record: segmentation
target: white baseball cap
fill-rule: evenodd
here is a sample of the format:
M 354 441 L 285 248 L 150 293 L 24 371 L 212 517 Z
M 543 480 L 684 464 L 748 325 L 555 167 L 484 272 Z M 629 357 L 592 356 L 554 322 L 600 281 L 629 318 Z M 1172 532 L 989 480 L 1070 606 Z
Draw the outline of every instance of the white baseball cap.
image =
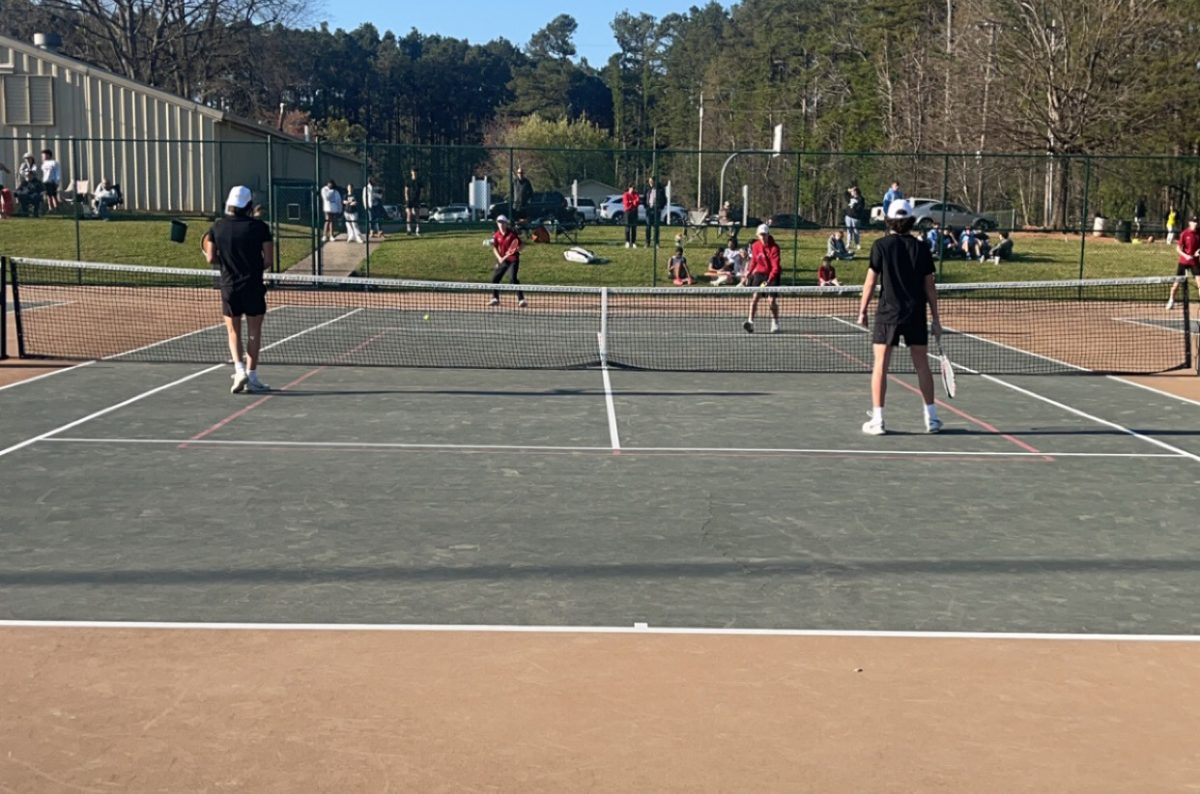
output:
M 769 235 L 771 231 L 769 226 L 765 223 L 759 225 L 756 230 L 756 235 Z
M 906 199 L 900 198 L 892 200 L 887 209 L 886 216 L 889 219 L 899 219 L 912 216 L 913 208 L 911 202 Z
M 501 214 L 496 217 L 496 222 L 505 224 L 509 223 L 509 219 L 505 215 Z
M 226 206 L 230 206 L 241 209 L 246 207 L 252 201 L 252 194 L 249 188 L 244 186 L 238 186 L 231 189 L 226 200 Z

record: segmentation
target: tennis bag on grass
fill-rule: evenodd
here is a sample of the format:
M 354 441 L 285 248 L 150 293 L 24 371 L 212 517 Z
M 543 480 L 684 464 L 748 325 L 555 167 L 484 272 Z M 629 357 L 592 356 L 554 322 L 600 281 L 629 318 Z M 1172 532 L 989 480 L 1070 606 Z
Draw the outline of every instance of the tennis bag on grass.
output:
M 591 251 L 580 246 L 572 246 L 564 251 L 563 255 L 566 260 L 574 263 L 591 264 L 603 264 L 608 262 L 606 258 L 599 257 Z

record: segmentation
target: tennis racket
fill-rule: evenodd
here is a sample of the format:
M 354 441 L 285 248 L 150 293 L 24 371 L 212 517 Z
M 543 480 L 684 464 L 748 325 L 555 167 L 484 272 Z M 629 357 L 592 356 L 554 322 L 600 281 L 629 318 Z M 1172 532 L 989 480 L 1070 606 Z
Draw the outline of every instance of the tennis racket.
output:
M 941 379 L 947 396 L 952 399 L 956 396 L 956 376 L 952 364 L 946 355 L 943 349 L 940 335 L 936 337 L 937 350 L 939 358 Z

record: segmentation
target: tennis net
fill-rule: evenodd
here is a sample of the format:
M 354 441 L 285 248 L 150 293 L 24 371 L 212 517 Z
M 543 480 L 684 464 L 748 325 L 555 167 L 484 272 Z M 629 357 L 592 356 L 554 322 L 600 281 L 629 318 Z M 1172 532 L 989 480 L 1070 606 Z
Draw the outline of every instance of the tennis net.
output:
M 735 287 L 633 288 L 522 286 L 267 274 L 269 310 L 264 326 L 265 364 L 552 369 L 607 365 L 650 370 L 746 372 L 860 372 L 870 368 L 870 333 L 855 324 L 861 288 L 798 287 L 757 290 Z M 1174 310 L 1164 308 L 1173 277 L 1137 279 L 940 285 L 939 290 L 946 353 L 963 370 L 999 374 L 1160 372 L 1192 366 L 1191 308 L 1184 282 Z M 229 358 L 215 271 L 12 258 L 6 262 L 17 315 L 18 349 L 23 357 L 171 362 L 217 362 Z M 743 330 L 754 292 L 762 294 L 753 333 Z M 780 308 L 780 333 L 771 333 L 770 300 L 774 296 Z M 908 355 L 898 355 L 896 365 L 909 368 Z

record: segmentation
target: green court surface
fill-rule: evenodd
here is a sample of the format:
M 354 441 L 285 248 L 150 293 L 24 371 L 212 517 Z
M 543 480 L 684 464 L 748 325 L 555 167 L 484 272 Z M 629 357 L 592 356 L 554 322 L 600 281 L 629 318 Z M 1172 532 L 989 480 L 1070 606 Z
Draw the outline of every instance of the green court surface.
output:
M 890 388 L 887 437 L 864 437 L 867 375 L 671 373 L 597 369 L 546 371 L 269 366 L 262 373 L 276 390 L 267 395 L 229 395 L 229 366 L 98 361 L 0 390 L 0 490 L 0 620 L 117 621 L 692 627 L 877 631 L 1197 634 L 1194 594 L 1200 589 L 1200 538 L 1194 530 L 1200 467 L 1200 405 L 1099 376 L 961 376 L 959 398 L 942 406 L 945 432 L 925 435 L 911 375 L 900 374 Z

